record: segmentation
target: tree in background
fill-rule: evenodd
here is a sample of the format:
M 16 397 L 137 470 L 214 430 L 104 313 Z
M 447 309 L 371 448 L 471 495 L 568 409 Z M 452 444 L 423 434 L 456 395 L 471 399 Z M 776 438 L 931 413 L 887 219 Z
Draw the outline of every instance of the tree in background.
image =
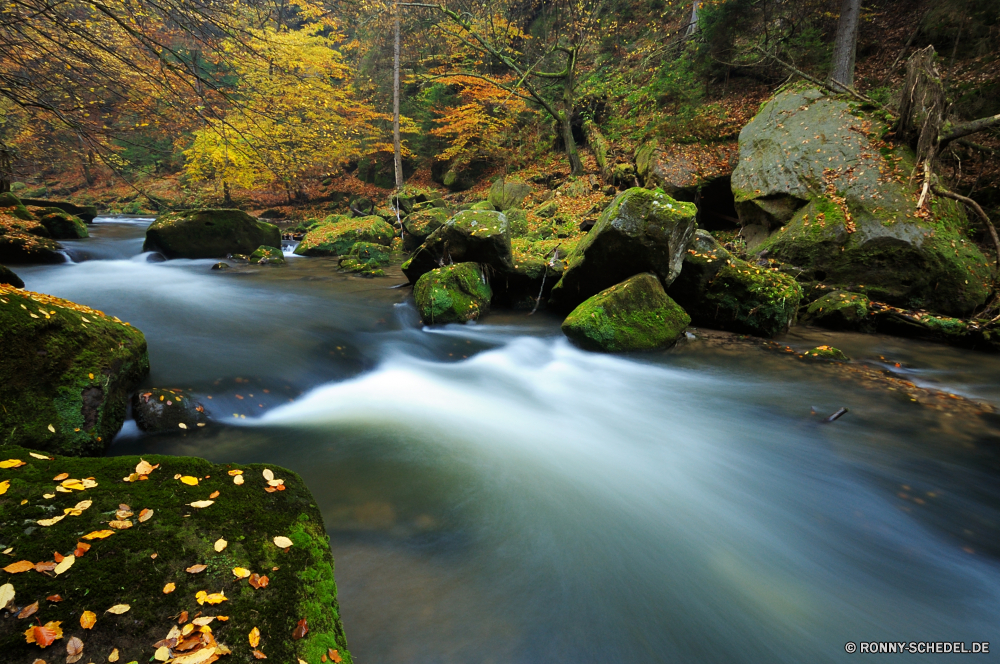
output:
M 838 22 L 834 45 L 833 58 L 833 65 L 829 81 L 853 88 L 857 42 L 860 19 L 861 0 L 842 0 L 840 17 Z

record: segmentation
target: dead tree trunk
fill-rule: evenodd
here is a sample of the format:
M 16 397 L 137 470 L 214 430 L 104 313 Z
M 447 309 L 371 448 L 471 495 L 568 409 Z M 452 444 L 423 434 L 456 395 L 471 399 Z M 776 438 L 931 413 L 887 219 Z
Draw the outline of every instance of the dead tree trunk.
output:
M 935 52 L 933 46 L 929 46 L 912 55 L 907 62 L 907 70 L 900 105 L 900 116 L 897 135 L 915 147 L 920 162 L 936 151 L 938 141 L 944 124 L 946 105 L 945 94 L 940 75 L 935 66 Z
M 830 81 L 853 87 L 856 52 L 860 12 L 860 0 L 842 0 L 841 11 L 835 40 L 833 58 L 833 68 L 830 75 Z
M 396 0 L 394 8 L 395 12 L 394 21 L 394 51 L 393 106 L 393 133 L 395 182 L 397 192 L 403 188 L 403 175 L 401 155 L 400 120 L 400 12 L 398 0 Z
M 5 193 L 11 190 L 12 169 L 13 161 L 13 156 L 12 151 L 7 146 L 0 144 L 0 193 Z

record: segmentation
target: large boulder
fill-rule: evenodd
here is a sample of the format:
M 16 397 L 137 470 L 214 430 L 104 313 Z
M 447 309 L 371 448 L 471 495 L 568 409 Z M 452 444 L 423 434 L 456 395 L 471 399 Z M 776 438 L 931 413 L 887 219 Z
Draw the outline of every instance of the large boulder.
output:
M 89 232 L 83 219 L 55 208 L 49 208 L 35 213 L 36 217 L 49 233 L 53 239 L 77 239 L 89 237 Z
M 421 244 L 435 231 L 446 223 L 449 217 L 446 210 L 439 208 L 432 208 L 410 213 L 403 222 L 405 232 L 404 245 L 405 250 L 411 251 Z
M 399 210 L 402 216 L 412 213 L 417 205 L 434 202 L 441 199 L 442 195 L 437 191 L 429 189 L 424 189 L 410 185 L 406 185 L 402 190 L 390 196 L 389 203 L 391 207 Z
M 492 292 L 479 263 L 465 262 L 434 269 L 424 274 L 417 280 L 413 291 L 418 310 L 424 323 L 429 324 L 462 323 L 476 319 L 488 313 Z
M 251 254 L 259 245 L 280 246 L 281 242 L 280 232 L 277 226 L 259 220 L 240 210 L 232 209 L 201 209 L 168 213 L 160 216 L 147 228 L 143 251 L 160 251 L 167 259 L 180 258 L 204 258 L 223 257 L 229 254 Z
M 24 283 L 15 273 L 5 266 L 0 265 L 0 284 L 8 284 L 17 288 L 24 288 Z
M 32 219 L 27 220 L 15 215 L 17 208 L 13 206 L 5 208 L 0 207 L 0 261 L 7 263 L 59 263 L 64 261 L 64 257 L 60 254 L 61 246 L 51 238 L 47 229 L 39 221 Z M 0 206 L 4 201 L 0 200 Z
M 587 298 L 640 272 L 650 271 L 657 275 L 663 284 L 670 285 L 680 272 L 685 250 L 696 227 L 696 207 L 690 203 L 679 202 L 663 194 L 639 188 L 632 188 L 620 194 L 603 213 L 595 226 L 567 257 L 568 266 L 560 281 L 552 291 L 550 303 L 564 310 L 571 310 Z
M 35 218 L 20 199 L 10 192 L 0 193 L 0 208 L 4 213 L 17 219 L 28 221 L 36 219 Z
M 346 257 L 342 257 L 339 261 L 339 267 L 345 271 L 370 276 L 384 276 L 383 268 L 389 265 L 392 259 L 390 248 L 376 243 L 358 242 L 353 245 Z
M 515 208 L 520 208 L 525 198 L 531 193 L 531 186 L 522 182 L 510 181 L 500 178 L 493 183 L 488 195 L 488 200 L 496 210 L 503 211 Z
M 90 205 L 79 205 L 64 201 L 54 201 L 43 199 L 38 199 L 28 198 L 21 201 L 26 205 L 31 205 L 40 207 L 55 208 L 74 216 L 78 217 L 86 223 L 92 223 L 97 214 L 97 210 L 96 206 Z
M 93 309 L 51 296 L 16 289 L 12 286 L 0 284 L 0 348 L 19 350 L 0 353 L 0 416 L 0 438 L 7 444 L 17 444 L 68 455 L 103 455 L 124 422 L 128 395 L 149 370 L 146 340 L 139 330 Z
M 756 266 L 734 257 L 708 233 L 699 230 L 692 239 L 685 254 L 680 275 L 668 288 L 668 294 L 687 311 L 695 325 L 764 337 L 772 337 L 784 332 L 794 323 L 802 294 L 801 287 L 793 278 L 773 268 Z
M 554 239 L 533 241 L 525 238 L 514 238 L 512 242 L 513 271 L 503 275 L 504 287 L 497 296 L 502 303 L 518 308 L 534 308 L 540 295 L 544 299 L 560 279 L 566 267 L 565 257 L 570 254 L 578 241 L 577 239 Z
M 888 145 L 881 140 L 889 127 L 877 117 L 864 112 L 857 104 L 801 84 L 784 90 L 763 106 L 757 116 L 740 132 L 738 164 L 732 176 L 732 189 L 748 248 L 801 269 L 802 278 L 849 290 L 862 290 L 874 299 L 912 308 L 922 307 L 955 315 L 966 313 L 983 304 L 989 292 L 989 265 L 979 249 L 964 237 L 965 216 L 956 202 L 937 199 L 929 211 L 916 209 L 919 188 L 908 185 L 916 161 L 909 147 Z
M 380 217 L 372 215 L 364 217 L 352 218 L 339 217 L 340 220 L 334 223 L 323 223 L 309 230 L 295 249 L 295 254 L 309 256 L 338 256 L 347 255 L 352 247 L 359 242 L 365 242 L 389 246 L 395 235 L 394 229 Z
M 179 390 L 171 389 L 152 388 L 145 390 L 140 390 L 132 396 L 132 413 L 138 427 L 147 433 L 174 432 L 197 429 L 205 426 L 208 420 L 204 406 Z
M 642 351 L 668 347 L 677 341 L 691 321 L 687 313 L 666 294 L 657 276 L 651 273 L 642 273 L 613 286 L 587 299 L 572 311 L 563 322 L 562 331 L 576 344 L 586 349 L 610 352 Z
M 737 147 L 734 143 L 684 145 L 672 144 L 661 147 L 655 139 L 636 147 L 635 156 L 636 172 L 644 187 L 651 189 L 659 187 L 670 196 L 682 200 L 693 201 L 699 187 L 714 179 L 730 175 L 736 164 Z
M 507 218 L 504 214 L 493 211 L 477 210 L 467 210 L 458 213 L 430 235 L 427 239 L 402 266 L 402 270 L 411 283 L 415 283 L 425 273 L 445 263 L 473 262 L 486 264 L 501 272 L 513 271 L 510 231 Z
M 82 641 L 82 663 L 171 661 L 177 664 L 256 662 L 255 649 L 269 662 L 351 662 L 338 605 L 333 557 L 318 502 L 297 473 L 269 464 L 213 463 L 194 457 L 156 455 L 79 458 L 60 456 L 5 444 L 0 460 L 19 461 L 1 472 L 9 486 L 0 498 L 0 540 L 11 553 L 3 564 L 51 562 L 45 573 L 2 574 L 15 612 L 37 603 L 36 621 L 15 620 L 9 612 L 0 631 L 0 658 L 4 663 L 77 661 L 76 656 L 64 657 L 73 638 Z M 50 622 L 60 623 L 63 636 L 46 649 L 25 639 L 25 630 Z M 80 625 L 86 611 L 97 620 L 88 630 Z M 247 635 L 260 631 L 260 642 L 252 645 Z M 52 477 L 65 476 L 64 487 Z

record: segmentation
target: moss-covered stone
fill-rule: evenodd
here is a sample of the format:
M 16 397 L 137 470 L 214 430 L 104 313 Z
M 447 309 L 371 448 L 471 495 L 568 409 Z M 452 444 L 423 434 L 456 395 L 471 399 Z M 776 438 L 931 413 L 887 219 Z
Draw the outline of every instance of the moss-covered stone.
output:
M 411 251 L 419 246 L 435 231 L 447 222 L 449 215 L 445 209 L 431 207 L 433 208 L 415 211 L 408 215 L 404 221 L 404 246 L 407 250 Z
M 657 276 L 651 273 L 643 273 L 611 287 L 584 301 L 569 314 L 562 324 L 562 331 L 575 343 L 586 349 L 613 352 L 656 350 L 673 345 L 692 321 L 686 312 L 666 294 Z
M 58 263 L 64 261 L 64 257 L 59 253 L 61 246 L 50 238 L 48 230 L 25 210 L 30 219 L 24 219 L 15 215 L 16 207 L 0 208 L 0 261 L 7 263 Z
M 528 236 L 530 230 L 527 217 L 527 213 L 521 209 L 511 209 L 504 213 L 507 218 L 511 236 L 513 238 L 524 238 Z
M 5 266 L 0 265 L 0 284 L 8 284 L 16 288 L 24 288 L 24 282 L 11 270 Z
M 874 326 L 874 321 L 870 315 L 870 299 L 863 294 L 837 290 L 829 293 L 810 303 L 800 315 L 800 323 L 814 325 L 836 330 L 871 331 Z
M 262 245 L 274 247 L 281 244 L 280 230 L 275 226 L 259 220 L 240 210 L 232 209 L 202 209 L 168 213 L 160 216 L 147 228 L 143 251 L 160 251 L 168 258 L 206 258 L 221 257 L 234 253 L 249 254 Z
M 415 284 L 413 291 L 418 310 L 425 324 L 463 323 L 471 320 L 475 320 L 488 313 L 492 292 L 478 263 L 465 262 L 434 269 L 422 275 Z
M 131 399 L 132 413 L 138 427 L 142 430 L 150 433 L 165 432 L 175 432 L 179 430 L 192 430 L 206 426 L 208 419 L 203 405 L 193 400 L 181 390 L 173 389 L 150 388 L 136 392 Z
M 360 274 L 367 276 L 384 276 L 385 272 L 381 268 L 389 265 L 392 260 L 392 254 L 389 248 L 379 244 L 359 242 L 352 246 L 349 255 L 340 259 L 339 266 L 343 271 Z
M 128 395 L 149 370 L 146 340 L 139 330 L 100 312 L 65 300 L 0 284 L 0 348 L 5 349 L 0 358 L 0 445 L 19 444 L 63 454 L 78 455 L 99 455 L 105 452 L 124 421 Z
M 368 216 L 349 219 L 344 219 L 332 224 L 324 223 L 308 231 L 295 250 L 295 254 L 309 256 L 340 256 L 347 255 L 354 244 L 364 242 L 389 246 L 395 234 L 394 229 L 379 216 Z
M 83 662 L 104 662 L 116 647 L 120 662 L 151 662 L 156 642 L 164 639 L 183 611 L 190 616 L 228 616 L 209 625 L 215 639 L 233 651 L 220 661 L 254 661 L 247 636 L 255 626 L 261 634 L 258 649 L 274 662 L 318 662 L 328 649 L 335 649 L 344 662 L 351 662 L 339 613 L 332 555 L 319 508 L 298 475 L 281 467 L 265 466 L 283 482 L 284 491 L 265 492 L 264 465 L 216 464 L 192 457 L 145 456 L 144 460 L 160 467 L 148 473 L 147 480 L 125 482 L 141 460 L 133 456 L 92 459 L 57 457 L 48 460 L 32 458 L 28 449 L 6 446 L 0 459 L 22 459 L 27 465 L 0 471 L 0 480 L 10 481 L 9 491 L 0 497 L 0 544 L 13 549 L 11 561 L 45 562 L 74 551 L 83 534 L 106 529 L 123 504 L 134 514 L 126 518 L 134 525 L 105 539 L 90 540 L 91 547 L 65 572 L 55 577 L 33 571 L 2 575 L 0 582 L 13 584 L 17 607 L 39 601 L 36 617 L 43 623 L 59 620 L 65 636 L 44 651 L 25 642 L 26 621 L 0 620 L 0 648 L 4 661 L 27 662 L 65 652 L 65 645 L 73 635 L 84 641 Z M 93 478 L 97 485 L 82 491 L 56 492 L 53 477 L 66 472 L 70 478 Z M 29 523 L 59 515 L 83 500 L 93 501 L 89 508 L 47 527 Z M 255 589 L 231 571 L 237 566 L 269 578 L 267 586 Z M 224 593 L 227 600 L 217 605 L 197 604 L 197 592 Z M 84 611 L 98 615 L 93 629 L 82 630 L 79 618 Z M 309 634 L 298 640 L 291 638 L 298 622 L 305 618 Z M 273 542 L 276 535 L 290 538 L 292 546 L 282 550 Z M 213 504 L 197 510 L 190 503 L 205 500 L 218 491 Z M 121 616 L 105 612 L 119 603 L 131 608 Z M 208 567 L 198 574 L 187 573 L 184 569 L 199 563 Z M 154 510 L 151 518 L 140 523 L 137 517 L 142 509 Z M 234 485 L 230 471 L 242 471 L 243 485 Z M 177 475 L 199 479 L 195 487 L 178 481 Z M 224 538 L 228 545 L 218 553 L 214 544 Z M 58 604 L 44 599 L 56 593 L 63 598 Z M 162 592 L 168 582 L 177 586 L 171 594 Z
M 805 358 L 816 359 L 831 361 L 849 361 L 849 358 L 839 349 L 829 346 L 824 345 L 806 351 L 802 354 Z
M 286 262 L 282 249 L 274 246 L 260 245 L 249 257 L 250 262 L 262 265 L 284 265 Z
M 21 201 L 26 205 L 30 205 L 42 207 L 55 208 L 74 216 L 78 217 L 86 223 L 91 223 L 97 215 L 97 210 L 96 206 L 90 205 L 79 205 L 66 201 L 57 201 L 45 199 L 25 198 Z
M 20 199 L 10 192 L 0 193 L 0 209 L 4 210 L 9 215 L 21 220 L 29 221 L 35 218 Z
M 663 284 L 669 285 L 681 271 L 684 252 L 696 228 L 697 209 L 693 204 L 676 201 L 666 195 L 639 188 L 632 188 L 620 194 L 602 214 L 596 225 L 577 245 L 569 256 L 567 269 L 551 294 L 551 303 L 563 310 L 570 310 L 589 297 L 641 271 L 650 271 L 656 274 Z
M 874 299 L 909 308 L 925 308 L 951 315 L 964 315 L 982 304 L 990 291 L 988 260 L 965 236 L 967 220 L 959 204 L 949 200 L 935 200 L 929 212 L 917 209 L 917 190 L 908 183 L 916 162 L 909 147 L 885 145 L 881 140 L 888 127 L 881 119 L 863 112 L 854 103 L 808 86 L 791 86 L 768 102 L 740 134 L 740 161 L 732 177 L 732 187 L 748 248 L 799 268 L 803 279 L 846 290 L 863 291 Z
M 500 178 L 493 183 L 488 195 L 488 200 L 495 210 L 504 211 L 509 209 L 520 208 L 524 200 L 531 192 L 531 186 L 523 182 L 519 182 L 507 180 Z
M 399 209 L 404 217 L 413 212 L 418 204 L 429 203 L 433 205 L 432 201 L 440 201 L 442 197 L 440 193 L 431 189 L 425 189 L 411 185 L 405 185 L 401 191 L 390 196 L 389 201 L 390 207 Z
M 559 210 L 558 201 L 549 201 L 536 208 L 535 215 L 542 218 L 552 218 Z
M 509 224 L 504 214 L 490 211 L 467 210 L 458 213 L 430 235 L 402 267 L 404 273 L 412 284 L 424 274 L 444 263 L 475 262 L 489 265 L 500 272 L 507 273 L 513 270 Z
M 497 211 L 494 205 L 488 201 L 480 201 L 473 204 L 469 207 L 470 210 L 493 211 Z
M 76 239 L 89 237 L 89 232 L 86 225 L 82 219 L 58 209 L 50 209 L 41 211 L 35 215 L 53 239 Z

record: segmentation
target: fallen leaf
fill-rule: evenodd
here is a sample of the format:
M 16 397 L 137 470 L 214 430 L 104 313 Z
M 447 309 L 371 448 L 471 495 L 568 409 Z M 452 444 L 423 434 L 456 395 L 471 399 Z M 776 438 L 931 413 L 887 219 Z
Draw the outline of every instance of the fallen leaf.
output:
M 278 547 L 284 549 L 293 546 L 293 542 L 287 537 L 283 536 L 277 536 L 273 538 L 274 544 Z
M 257 659 L 267 659 L 266 655 L 260 651 L 256 649 L 252 651 L 253 656 Z
M 69 474 L 64 472 L 52 478 L 54 482 L 55 481 L 60 481 L 67 479 L 69 476 Z
M 43 494 L 43 498 L 48 499 L 55 497 L 55 495 L 54 493 L 50 493 L 48 494 Z
M 108 658 L 109 663 L 110 662 L 117 662 L 119 658 L 119 652 L 117 648 L 115 648 L 111 653 Z
M 163 589 L 163 594 L 168 594 L 172 593 L 175 589 L 176 587 L 174 583 L 170 582 L 165 585 Z
M 155 560 L 158 556 L 158 553 L 155 552 L 150 555 L 150 558 Z
M 209 594 L 204 591 L 199 591 L 196 595 L 196 599 L 201 606 L 206 602 L 213 605 L 218 604 L 224 601 L 228 601 L 228 597 L 225 597 L 224 592 Z
M 233 481 L 235 485 L 241 485 L 244 483 L 244 479 L 242 475 L 238 475 L 234 476 Z
M 185 570 L 187 572 L 192 574 L 196 574 L 201 572 L 207 569 L 207 565 L 203 564 L 195 564 Z
M 31 570 L 35 568 L 35 564 L 29 561 L 24 560 L 5 566 L 2 570 L 8 573 L 19 573 Z
M 179 479 L 182 483 L 193 486 L 198 485 L 199 481 L 198 478 L 191 476 L 183 476 Z
M 83 536 L 83 538 L 89 540 L 98 539 L 102 539 L 106 538 L 115 534 L 113 530 L 98 530 L 100 531 L 95 531 Z
M 42 460 L 52 460 L 52 457 L 50 457 L 40 454 L 34 452 L 30 452 L 29 455 L 34 458 Z
M 138 517 L 138 522 L 142 523 L 150 519 L 154 515 L 154 510 L 146 508 L 141 511 Z
M 54 552 L 54 559 L 56 563 L 61 563 L 64 558 L 64 556 L 58 552 Z
M 282 479 L 274 479 L 268 481 L 268 485 L 271 487 L 275 487 L 276 488 L 280 487 L 284 484 L 284 480 Z
M 82 641 L 78 637 L 74 636 L 68 642 L 66 646 L 67 656 L 66 660 L 67 664 L 74 664 L 81 659 L 84 645 Z
M 277 488 L 268 486 L 264 488 L 265 491 L 269 493 L 273 493 L 277 491 L 278 490 Z
M 181 612 L 178 617 L 178 624 L 184 624 L 188 619 L 188 610 L 187 612 L 186 610 Z
M 243 471 L 238 469 L 228 470 L 228 474 L 231 476 L 239 475 L 243 473 Z
M 262 473 L 263 477 L 267 480 L 269 481 L 274 479 L 274 475 L 272 471 L 269 469 L 264 469 Z
M 129 611 L 131 607 L 127 604 L 119 604 L 115 605 L 107 610 L 106 613 L 111 613 L 116 615 L 120 615 L 125 613 Z
M 123 530 L 131 528 L 133 525 L 132 521 L 125 519 L 127 520 L 113 520 L 108 523 L 109 527 L 119 530 Z
M 220 494 L 221 493 L 217 490 L 216 489 L 209 497 L 210 499 L 214 499 L 218 497 Z
M 22 619 L 27 618 L 33 615 L 37 612 L 39 607 L 38 601 L 26 606 L 18 613 L 17 618 Z
M 63 601 L 63 599 L 60 594 L 55 594 L 47 597 L 46 600 L 52 602 L 59 602 Z
M 171 656 L 171 652 L 169 648 L 165 646 L 160 646 L 155 652 L 153 656 L 156 661 L 166 662 Z
M 65 557 L 64 557 L 63 561 L 58 564 L 54 569 L 54 572 L 57 576 L 61 574 L 66 572 L 75 562 L 75 555 L 70 555 Z
M 178 423 L 179 428 L 183 429 L 187 429 L 188 428 L 186 424 L 182 422 L 180 423 Z
M 148 475 L 153 471 L 155 467 L 145 460 L 141 459 L 135 468 L 135 473 L 142 475 Z
M 0 469 L 4 469 L 17 468 L 27 464 L 19 459 L 7 459 L 9 460 L 0 461 Z
M 203 500 L 199 501 L 196 501 L 189 504 L 191 507 L 200 508 L 204 508 L 214 504 L 214 500 Z
M 33 643 L 42 648 L 48 647 L 56 640 L 63 637 L 63 633 L 61 627 L 61 621 L 55 621 L 44 624 L 44 626 L 34 626 L 28 629 L 25 633 L 27 643 Z
M 334 662 L 338 664 L 342 661 L 342 659 L 337 650 L 328 648 L 328 654 L 330 659 Z
M 0 586 L 0 609 L 4 608 L 12 601 L 15 596 L 15 591 L 13 585 L 8 583 Z
M 66 515 L 64 514 L 49 519 L 45 519 L 37 521 L 37 524 L 44 527 L 48 527 L 53 525 L 64 519 Z
M 228 616 L 224 616 L 220 615 L 215 617 L 222 622 L 225 622 L 229 620 L 229 618 Z
M 238 578 L 240 579 L 249 577 L 251 574 L 250 570 L 240 567 L 236 567 L 232 569 L 232 573 Z
M 267 587 L 269 583 L 269 579 L 266 575 L 264 576 L 260 576 L 256 574 L 253 574 L 248 581 L 250 585 L 256 589 Z
M 69 516 L 80 516 L 84 510 L 88 509 L 92 504 L 92 500 L 86 500 L 82 501 L 79 501 L 74 507 L 70 508 L 65 508 L 64 513 Z
M 78 542 L 75 549 L 74 554 L 75 557 L 78 558 L 82 557 L 91 547 L 91 545 L 83 542 Z
M 34 568 L 36 572 L 43 573 L 51 572 L 57 567 L 55 562 L 48 561 L 46 562 L 40 562 L 35 564 Z
M 249 634 L 249 642 L 252 648 L 256 648 L 259 644 L 260 640 L 260 632 L 258 628 L 254 627 Z
M 304 618 L 298 621 L 297 626 L 294 630 L 292 636 L 293 640 L 298 640 L 304 638 L 308 632 L 307 620 L 308 619 Z
M 80 618 L 80 624 L 83 629 L 92 629 L 96 623 L 97 617 L 95 613 L 90 611 L 84 611 Z
M 47 428 L 50 432 L 55 433 L 56 431 L 55 427 L 51 424 L 49 424 Z
M 216 552 L 221 552 L 227 547 L 228 543 L 225 539 L 221 538 L 215 542 L 214 547 Z
M 9 480 L 5 480 L 1 482 L 0 483 L 0 495 L 1 495 L 5 494 L 8 490 L 10 486 L 10 482 Z
M 193 625 L 202 626 L 208 625 L 216 619 L 216 616 L 203 616 L 193 620 L 192 623 Z

